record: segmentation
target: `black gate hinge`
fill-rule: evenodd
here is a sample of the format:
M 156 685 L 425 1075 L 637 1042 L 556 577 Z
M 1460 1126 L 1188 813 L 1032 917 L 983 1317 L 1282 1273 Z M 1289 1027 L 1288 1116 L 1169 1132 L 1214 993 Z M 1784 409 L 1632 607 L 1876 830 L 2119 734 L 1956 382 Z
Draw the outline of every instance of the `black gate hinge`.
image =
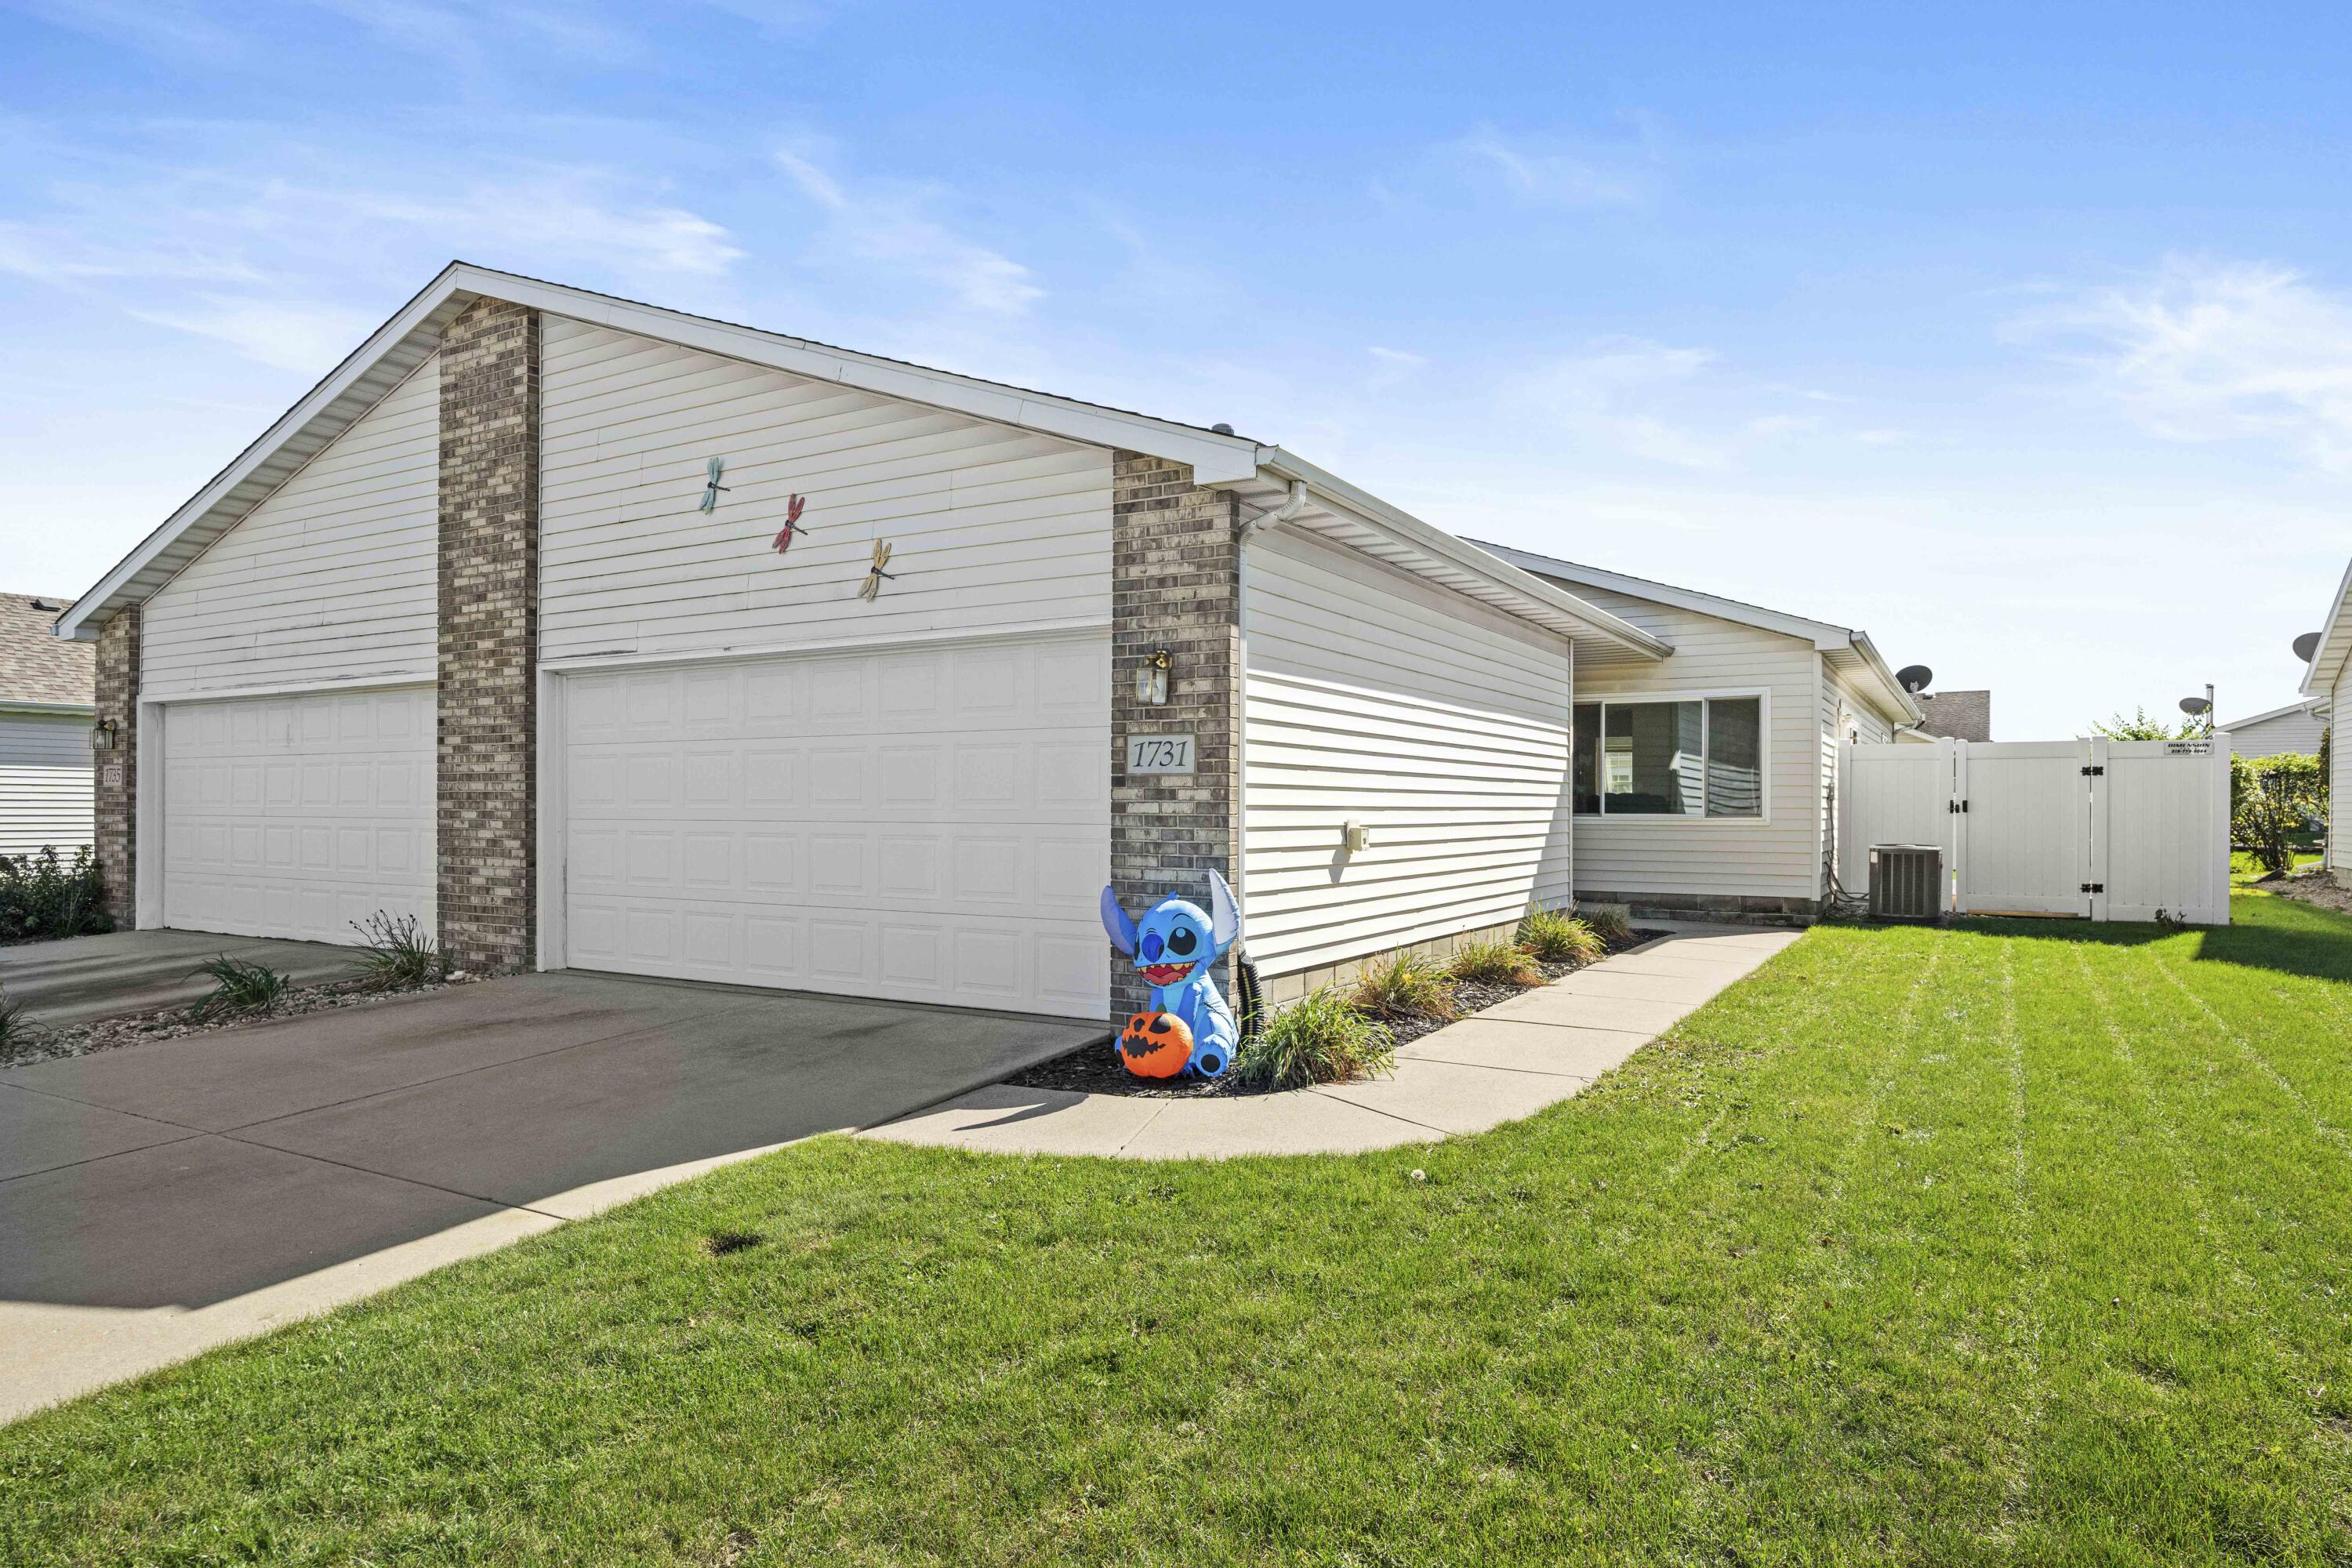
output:
M 2105 769 L 2103 765 L 2084 765 L 2080 770 L 2082 776 L 2089 777 L 2104 775 Z
M 1948 802 L 1948 814 L 1966 814 L 1969 809 L 1969 802 L 1964 799 L 1958 801 Z
M 2085 893 L 2098 893 L 2103 894 L 2105 890 L 2104 883 L 2093 882 L 2087 882 L 2079 885 L 2079 891 Z

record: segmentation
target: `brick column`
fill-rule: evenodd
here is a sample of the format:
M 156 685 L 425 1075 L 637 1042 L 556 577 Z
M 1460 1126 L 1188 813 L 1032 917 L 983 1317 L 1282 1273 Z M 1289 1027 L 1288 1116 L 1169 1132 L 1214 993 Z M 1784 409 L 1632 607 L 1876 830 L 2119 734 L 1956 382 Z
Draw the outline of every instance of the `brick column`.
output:
M 439 942 L 451 966 L 476 973 L 528 968 L 534 963 L 536 902 L 536 717 L 541 320 L 538 312 L 504 301 L 483 299 L 466 308 L 446 328 L 440 363 L 436 889 Z
M 119 929 L 131 929 L 136 925 L 137 708 L 141 677 L 142 608 L 134 605 L 120 610 L 101 628 L 96 653 L 96 721 L 112 720 L 117 726 L 115 750 L 96 754 L 94 853 L 109 908 Z
M 1209 908 L 1208 868 L 1234 882 L 1240 837 L 1237 742 L 1240 718 L 1238 501 L 1233 493 L 1195 487 L 1189 466 L 1123 450 L 1113 458 L 1111 882 L 1131 915 L 1172 894 Z M 1196 772 L 1192 777 L 1126 776 L 1125 761 L 1129 734 L 1192 734 L 1197 738 Z M 1169 702 L 1157 708 L 1136 701 L 1134 670 L 1162 647 L 1173 657 Z M 1134 976 L 1131 962 L 1112 953 L 1112 1016 L 1121 1017 L 1144 1006 L 1150 988 Z

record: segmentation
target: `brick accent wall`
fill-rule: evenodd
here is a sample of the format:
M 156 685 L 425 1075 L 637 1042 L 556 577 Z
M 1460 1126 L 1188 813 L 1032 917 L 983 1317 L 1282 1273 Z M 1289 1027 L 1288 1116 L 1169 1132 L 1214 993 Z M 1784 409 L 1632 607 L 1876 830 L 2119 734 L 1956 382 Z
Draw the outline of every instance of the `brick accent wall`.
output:
M 440 370 L 436 887 L 439 941 L 451 966 L 477 973 L 529 968 L 536 956 L 536 727 L 541 332 L 540 313 L 505 301 L 482 300 L 450 322 L 444 340 Z
M 1240 835 L 1237 736 L 1240 719 L 1238 501 L 1232 493 L 1196 487 L 1189 466 L 1121 450 L 1113 462 L 1112 758 L 1111 878 L 1119 899 L 1132 915 L 1173 894 L 1209 907 L 1208 868 L 1234 882 Z M 1129 734 L 1193 734 L 1197 739 L 1196 773 L 1190 777 L 1126 776 L 1125 761 Z M 1173 657 L 1169 702 L 1157 708 L 1136 701 L 1134 673 L 1160 647 Z M 1145 1005 L 1150 989 L 1133 973 L 1132 963 L 1112 953 L 1112 1015 L 1119 1019 Z
M 115 751 L 96 754 L 94 851 L 110 912 L 120 929 L 131 929 L 136 923 L 137 705 L 141 672 L 142 610 L 134 605 L 120 610 L 100 630 L 96 659 L 96 720 L 113 720 L 118 727 Z

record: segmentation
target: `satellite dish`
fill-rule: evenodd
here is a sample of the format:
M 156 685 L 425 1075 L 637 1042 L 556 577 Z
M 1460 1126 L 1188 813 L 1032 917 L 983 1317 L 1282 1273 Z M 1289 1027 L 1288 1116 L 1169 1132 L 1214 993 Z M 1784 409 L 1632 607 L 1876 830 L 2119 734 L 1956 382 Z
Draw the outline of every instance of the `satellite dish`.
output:
M 2190 697 L 2180 700 L 2179 706 L 2181 711 L 2191 716 L 2200 716 L 2210 711 L 2210 704 L 2206 699 L 2200 697 Z
M 2294 653 L 2300 662 L 2310 663 L 2322 639 L 2322 634 L 2315 631 L 2303 634 L 2294 638 L 2292 646 Z
M 1896 679 L 1906 691 L 1915 695 L 1926 689 L 1932 681 L 1933 672 L 1929 668 L 1923 665 L 1912 665 L 1896 671 Z

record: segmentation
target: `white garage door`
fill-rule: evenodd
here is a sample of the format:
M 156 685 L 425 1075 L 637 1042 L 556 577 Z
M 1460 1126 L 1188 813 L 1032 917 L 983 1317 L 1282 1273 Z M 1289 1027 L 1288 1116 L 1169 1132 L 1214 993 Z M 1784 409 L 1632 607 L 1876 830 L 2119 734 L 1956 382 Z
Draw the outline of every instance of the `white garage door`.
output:
M 415 916 L 429 933 L 435 916 L 435 703 L 432 687 L 349 693 L 171 704 L 163 708 L 164 924 L 177 929 L 349 942 L 357 940 L 351 925 L 380 911 Z
M 1108 871 L 1108 642 L 1090 637 L 573 676 L 565 680 L 565 963 L 578 967 L 1100 1019 L 1108 1013 L 1108 958 L 1096 905 Z

